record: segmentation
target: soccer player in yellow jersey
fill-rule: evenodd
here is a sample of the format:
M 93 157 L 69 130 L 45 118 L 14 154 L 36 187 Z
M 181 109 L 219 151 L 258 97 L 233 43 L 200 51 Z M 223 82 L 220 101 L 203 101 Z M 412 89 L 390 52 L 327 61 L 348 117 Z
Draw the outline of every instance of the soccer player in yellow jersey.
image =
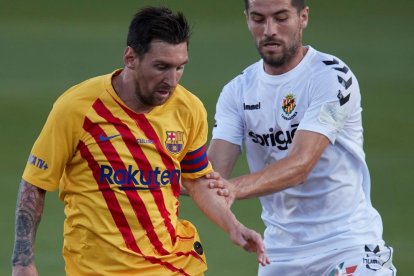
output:
M 214 173 L 206 156 L 207 124 L 206 112 L 200 100 L 178 83 L 188 59 L 189 27 L 185 18 L 181 13 L 174 14 L 167 8 L 149 7 L 141 10 L 135 15 L 130 25 L 124 57 L 124 67 L 109 74 L 87 80 L 69 89 L 56 101 L 40 135 L 34 144 L 22 177 L 16 209 L 16 223 L 15 244 L 12 258 L 14 275 L 37 275 L 34 259 L 34 246 L 36 230 L 43 211 L 45 192 L 58 189 L 65 211 L 63 256 L 64 254 L 66 275 L 202 275 L 207 268 L 205 256 L 200 239 L 194 226 L 189 222 L 178 218 L 180 183 L 184 186 L 195 202 L 209 218 L 229 233 L 231 241 L 249 251 L 257 251 L 259 263 L 266 264 L 267 260 L 260 235 L 242 225 L 231 212 L 224 200 L 207 187 L 211 181 L 220 181 L 219 175 Z

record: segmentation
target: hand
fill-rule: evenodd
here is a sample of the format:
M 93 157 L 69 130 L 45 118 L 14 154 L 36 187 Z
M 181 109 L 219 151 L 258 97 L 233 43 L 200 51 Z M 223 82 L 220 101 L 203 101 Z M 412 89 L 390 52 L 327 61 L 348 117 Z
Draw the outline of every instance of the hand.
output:
M 217 172 L 213 171 L 202 177 L 200 177 L 196 179 L 187 179 L 183 178 L 181 183 L 180 184 L 180 195 L 190 195 L 195 185 L 202 185 L 203 182 L 207 187 L 210 183 L 215 183 L 216 181 L 220 181 L 221 177 L 221 175 Z
M 256 252 L 258 261 L 262 266 L 269 264 L 270 262 L 265 252 L 264 244 L 260 234 L 253 230 L 247 228 L 240 223 L 229 232 L 232 242 L 241 247 L 248 252 Z
M 210 174 L 206 175 L 206 179 L 207 178 L 214 180 L 210 182 L 208 186 L 211 189 L 217 189 L 217 194 L 221 196 L 225 197 L 228 206 L 231 206 L 234 202 L 236 198 L 236 194 L 235 185 L 229 182 L 229 181 L 222 178 L 217 178 L 215 174 L 219 174 L 215 172 Z
M 38 276 L 38 273 L 35 265 L 33 263 L 27 266 L 19 265 L 14 265 L 12 271 L 12 276 Z

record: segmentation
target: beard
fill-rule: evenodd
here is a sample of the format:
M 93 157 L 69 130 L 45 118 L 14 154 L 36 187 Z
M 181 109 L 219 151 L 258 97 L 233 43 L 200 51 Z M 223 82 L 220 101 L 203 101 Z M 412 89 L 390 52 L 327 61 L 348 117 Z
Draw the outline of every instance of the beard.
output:
M 159 90 L 164 91 L 168 91 L 168 94 L 163 96 L 159 95 L 155 92 L 145 94 L 140 92 L 141 91 L 136 91 L 136 96 L 139 102 L 149 107 L 153 107 L 158 106 L 163 104 L 170 98 L 172 94 L 174 89 L 169 87 L 163 87 Z
M 296 55 L 301 45 L 300 40 L 295 41 L 292 45 L 286 45 L 283 41 L 275 40 L 270 38 L 260 42 L 257 48 L 262 59 L 263 59 L 264 63 L 274 68 L 278 68 L 290 62 Z M 281 49 L 281 53 L 277 54 L 267 54 L 262 51 L 262 47 L 269 43 L 275 43 L 279 44 Z

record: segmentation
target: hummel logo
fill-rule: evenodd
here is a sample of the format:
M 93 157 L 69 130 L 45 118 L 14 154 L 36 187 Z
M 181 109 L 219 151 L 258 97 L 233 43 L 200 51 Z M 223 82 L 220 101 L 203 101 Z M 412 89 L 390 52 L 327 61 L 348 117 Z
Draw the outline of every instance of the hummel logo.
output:
M 342 92 L 339 89 L 337 96 L 338 100 L 339 98 L 340 106 L 341 106 L 345 104 L 349 101 L 350 97 L 350 92 L 347 96 L 343 96 Z
M 111 136 L 107 136 L 103 134 L 102 133 L 99 137 L 99 140 L 102 142 L 108 141 L 116 137 L 120 136 L 120 134 L 113 135 Z
M 336 76 L 338 77 L 338 82 L 346 89 L 348 89 L 352 84 L 352 77 L 349 78 L 348 81 L 347 81 L 341 77 L 340 76 Z
M 259 102 L 256 104 L 251 104 L 251 105 L 243 103 L 243 106 L 244 110 L 254 110 L 261 109 L 261 103 Z
M 328 60 L 327 61 L 323 61 L 324 64 L 330 66 L 330 65 L 334 65 L 339 64 L 339 61 L 333 58 L 332 61 Z

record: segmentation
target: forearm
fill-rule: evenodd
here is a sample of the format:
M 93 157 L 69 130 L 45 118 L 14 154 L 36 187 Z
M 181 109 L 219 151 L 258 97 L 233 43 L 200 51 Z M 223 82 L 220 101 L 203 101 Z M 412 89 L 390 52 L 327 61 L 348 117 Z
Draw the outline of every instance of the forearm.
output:
M 228 233 L 230 238 L 233 243 L 241 247 L 248 252 L 256 252 L 260 264 L 265 265 L 269 263 L 269 261 L 265 253 L 263 241 L 260 235 L 253 230 L 247 228 L 236 219 L 224 197 L 218 196 L 216 192 L 208 187 L 211 182 L 209 181 L 218 181 L 218 178 L 210 175 L 209 177 L 204 177 L 196 180 L 182 181 L 196 205 L 204 212 L 206 216 L 226 232 Z
M 207 217 L 221 228 L 228 233 L 240 224 L 234 215 L 231 211 L 224 197 L 218 196 L 214 190 L 208 188 L 208 182 L 198 182 L 190 185 L 187 185 L 187 189 L 191 197 L 195 203 L 199 208 Z
M 315 165 L 321 157 L 322 153 L 328 145 L 329 141 L 324 135 L 308 131 L 299 130 L 296 134 L 289 152 L 288 156 L 280 160 L 257 172 L 230 180 L 234 184 L 236 198 L 247 198 L 261 196 L 277 192 L 293 186 L 298 185 L 304 182 Z
M 36 231 L 41 219 L 44 205 L 45 191 L 34 186 L 22 180 L 20 184 L 19 192 L 16 206 L 15 221 L 15 239 L 12 260 L 13 267 L 27 267 L 33 264 L 34 260 L 34 246 Z
M 303 164 L 299 163 L 290 162 L 289 157 L 270 165 L 262 170 L 251 174 L 245 175 L 231 179 L 230 181 L 235 187 L 235 195 L 237 199 L 243 199 L 256 197 L 277 192 L 293 186 L 301 184 L 305 181 L 309 171 Z

